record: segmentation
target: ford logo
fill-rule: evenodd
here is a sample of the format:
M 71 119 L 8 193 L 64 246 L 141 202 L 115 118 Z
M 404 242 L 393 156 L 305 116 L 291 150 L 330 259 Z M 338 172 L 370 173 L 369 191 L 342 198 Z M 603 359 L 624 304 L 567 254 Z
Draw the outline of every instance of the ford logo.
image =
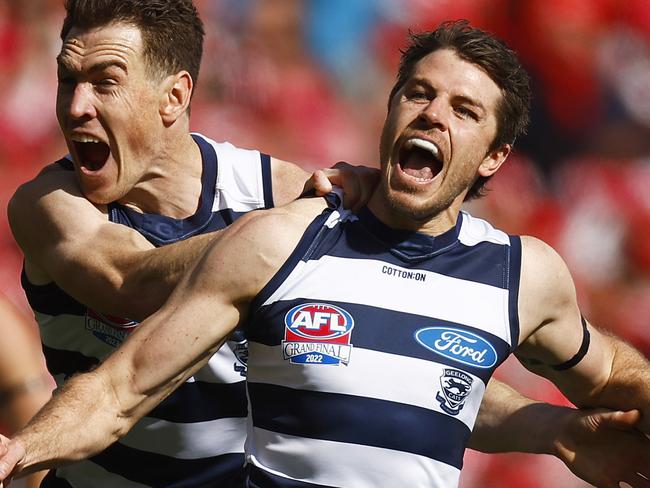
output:
M 429 327 L 417 330 L 415 333 L 415 338 L 421 345 L 437 354 L 457 362 L 470 366 L 481 368 L 489 368 L 495 365 L 497 361 L 497 354 L 495 349 L 488 341 L 473 333 L 463 330 L 445 327 Z

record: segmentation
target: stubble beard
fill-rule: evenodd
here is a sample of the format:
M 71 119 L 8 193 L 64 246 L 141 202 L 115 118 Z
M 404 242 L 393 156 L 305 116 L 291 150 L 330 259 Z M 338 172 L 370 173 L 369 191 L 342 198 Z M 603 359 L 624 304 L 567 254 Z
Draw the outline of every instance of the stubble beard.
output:
M 461 194 L 470 187 L 473 181 L 466 181 L 462 178 L 450 178 L 447 174 L 447 179 L 435 193 L 426 199 L 418 198 L 417 189 L 402 185 L 391 188 L 388 181 L 382 180 L 380 186 L 380 194 L 388 209 L 395 216 L 420 225 L 431 221 L 450 208 Z
M 392 214 L 406 220 L 411 221 L 417 224 L 423 224 L 433 219 L 451 205 L 455 198 L 448 194 L 439 194 L 431 197 L 422 202 L 417 202 L 417 192 L 408 188 L 402 188 L 396 189 L 390 188 L 386 182 L 382 182 L 381 187 L 381 194 L 385 203 Z

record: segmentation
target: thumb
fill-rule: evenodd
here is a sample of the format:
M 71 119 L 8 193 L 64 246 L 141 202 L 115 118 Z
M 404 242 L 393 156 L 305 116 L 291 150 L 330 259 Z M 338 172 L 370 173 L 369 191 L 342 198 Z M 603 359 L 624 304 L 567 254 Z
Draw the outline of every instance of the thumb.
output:
M 312 189 L 315 190 L 317 195 L 320 196 L 326 195 L 332 191 L 332 183 L 326 174 L 324 170 L 316 170 L 312 175 L 308 181 L 306 182 L 304 190 L 307 191 Z
M 25 450 L 19 442 L 7 442 L 6 438 L 1 440 L 4 452 L 0 458 L 0 480 L 6 480 L 12 473 L 20 461 L 22 461 L 25 455 Z M 8 483 L 4 483 L 5 487 Z
M 610 428 L 620 430 L 630 430 L 635 429 L 641 417 L 641 414 L 639 410 L 631 410 L 629 411 L 612 411 L 597 413 L 593 413 L 595 424 L 600 427 Z

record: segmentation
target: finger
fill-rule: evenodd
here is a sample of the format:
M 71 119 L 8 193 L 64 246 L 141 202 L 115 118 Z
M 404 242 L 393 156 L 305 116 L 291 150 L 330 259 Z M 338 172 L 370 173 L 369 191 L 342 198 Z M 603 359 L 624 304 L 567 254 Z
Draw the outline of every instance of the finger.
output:
M 361 197 L 361 187 L 359 179 L 349 173 L 342 172 L 341 176 L 343 180 L 343 208 L 354 210 L 357 207 Z
M 592 414 L 594 417 L 594 421 L 597 426 L 616 429 L 619 430 L 628 430 L 635 429 L 641 417 L 641 413 L 637 410 L 632 410 L 628 411 L 620 411 L 604 412 Z
M 324 196 L 332 191 L 332 183 L 327 175 L 324 170 L 316 170 L 312 175 L 305 185 L 305 192 L 311 189 L 315 190 L 316 195 L 320 196 Z
M 367 173 L 360 175 L 359 196 L 357 201 L 352 210 L 356 213 L 363 207 L 367 205 L 374 191 L 376 184 L 375 179 L 369 177 L 371 176 Z
M 343 207 L 349 209 L 354 207 L 359 201 L 361 191 L 360 178 L 358 171 L 351 170 L 352 166 L 344 162 L 339 162 L 331 169 L 323 170 L 326 176 L 328 177 L 331 184 L 341 187 L 343 190 Z
M 0 460 L 0 480 L 5 480 L 9 477 L 24 454 L 18 449 L 8 449 L 6 453 L 2 457 Z
M 357 190 L 357 194 L 354 198 L 350 196 L 348 203 L 354 212 L 358 212 L 363 207 L 367 205 L 376 188 L 380 177 L 380 173 L 379 169 L 365 166 L 354 166 L 342 161 L 340 161 L 333 167 L 341 171 L 343 178 L 347 178 L 355 180 Z

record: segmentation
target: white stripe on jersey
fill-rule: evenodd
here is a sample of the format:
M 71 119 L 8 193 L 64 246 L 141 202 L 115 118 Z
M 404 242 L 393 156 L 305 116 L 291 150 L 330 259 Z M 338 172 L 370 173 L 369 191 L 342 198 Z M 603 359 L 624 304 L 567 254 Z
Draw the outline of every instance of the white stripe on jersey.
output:
M 460 471 L 453 466 L 425 457 L 393 450 L 374 447 L 297 437 L 275 433 L 255 427 L 251 435 L 254 439 L 254 444 L 264 446 L 264 450 L 259 453 L 253 452 L 247 456 L 248 462 L 274 474 L 287 478 L 334 487 L 350 488 L 350 480 L 355 480 L 354 488 L 400 487 L 419 488 L 446 488 L 457 485 Z M 301 465 L 298 460 L 313 459 L 314 465 Z M 363 476 L 359 476 L 359 469 L 363 469 Z M 423 477 L 427 477 L 427 482 L 422 484 Z M 321 469 L 329 465 L 332 469 Z
M 482 329 L 511 343 L 508 313 L 508 290 L 480 283 L 455 278 L 424 270 L 402 268 L 379 260 L 341 258 L 326 255 L 319 259 L 299 262 L 288 277 L 263 304 L 267 305 L 279 300 L 288 300 L 300 298 L 313 299 L 320 302 L 329 300 L 359 304 L 440 319 Z M 424 274 L 426 278 L 424 282 L 414 280 L 400 279 L 400 294 L 394 293 L 396 278 L 381 274 L 384 266 Z M 337 280 L 337 276 L 368 276 L 361 287 L 356 280 Z M 436 300 L 438 289 L 443 300 Z
M 353 347 L 350 363 L 346 366 L 332 367 L 306 366 L 298 375 L 295 370 L 301 366 L 289 364 L 287 360 L 278 365 L 278 357 L 282 357 L 281 346 L 268 346 L 253 342 L 249 344 L 251 363 L 248 373 L 248 382 L 257 382 L 289 387 L 294 389 L 329 392 L 372 398 L 412 405 L 449 415 L 440 408 L 440 404 L 435 398 L 435 392 L 441 389 L 439 379 L 444 376 L 445 365 L 419 359 Z M 486 387 L 480 378 L 470 374 L 473 379 L 471 392 L 466 399 L 464 406 L 455 418 L 464 423 L 471 431 Z M 382 377 L 382 381 L 375 380 Z
M 115 348 L 100 340 L 94 337 L 91 331 L 86 329 L 86 317 L 77 315 L 67 314 L 62 314 L 53 316 L 35 311 L 35 317 L 40 327 L 41 340 L 44 345 L 57 350 L 78 352 L 88 357 L 103 359 L 113 352 Z M 111 327 L 105 324 L 100 325 L 109 331 Z M 113 329 L 112 333 L 116 336 L 121 332 Z
M 245 212 L 265 207 L 262 174 L 260 170 L 260 152 L 256 150 L 246 150 L 238 148 L 227 142 L 219 143 L 199 134 L 193 134 L 201 137 L 212 145 L 216 152 L 218 164 L 215 200 L 212 210 L 214 212 L 219 210 L 230 209 L 236 212 Z
M 244 439 L 242 434 L 246 429 L 246 418 L 226 418 L 209 421 L 189 423 L 177 423 L 145 417 L 139 421 L 127 435 L 118 442 L 132 448 L 151 452 L 181 459 L 197 459 L 225 454 L 243 452 L 244 446 Z
M 57 468 L 57 476 L 64 479 L 75 488 L 86 488 L 90 487 L 95 488 L 148 488 L 147 486 L 127 479 L 123 477 L 105 470 L 104 468 L 88 460 L 84 460 L 67 466 Z

